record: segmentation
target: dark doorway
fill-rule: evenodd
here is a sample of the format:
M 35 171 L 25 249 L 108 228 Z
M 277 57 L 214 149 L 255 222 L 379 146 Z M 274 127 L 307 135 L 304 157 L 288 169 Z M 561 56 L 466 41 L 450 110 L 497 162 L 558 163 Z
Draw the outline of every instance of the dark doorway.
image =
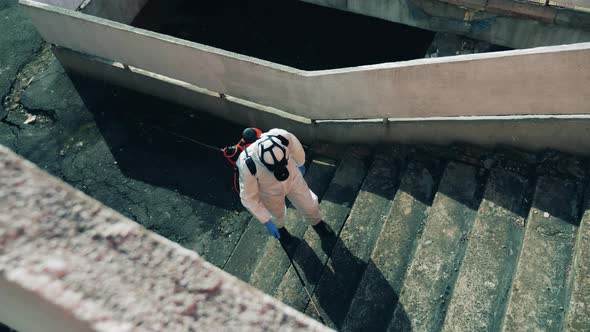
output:
M 138 15 L 132 25 L 154 31 L 234 52 L 305 70 L 316 70 L 348 67 L 423 58 L 434 37 L 434 32 L 387 21 L 310 4 L 296 0 L 244 0 L 240 1 L 218 0 L 214 1 L 168 0 L 151 0 Z

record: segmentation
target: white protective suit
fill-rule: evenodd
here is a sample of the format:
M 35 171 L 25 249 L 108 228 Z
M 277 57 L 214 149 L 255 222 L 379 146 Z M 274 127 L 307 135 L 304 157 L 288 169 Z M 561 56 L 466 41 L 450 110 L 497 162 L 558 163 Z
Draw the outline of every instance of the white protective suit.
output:
M 246 153 L 242 152 L 237 161 L 237 165 L 239 172 L 239 182 L 241 203 L 261 222 L 266 224 L 271 218 L 278 229 L 284 227 L 284 219 L 286 210 L 285 197 L 301 212 L 308 224 L 315 225 L 321 221 L 318 198 L 308 187 L 297 165 L 305 165 L 305 153 L 299 140 L 292 134 L 282 129 L 273 129 L 263 134 L 260 139 L 253 143 L 247 148 L 248 154 L 256 164 L 256 174 L 252 175 L 245 162 Z M 284 181 L 278 181 L 260 160 L 258 153 L 259 143 L 269 135 L 281 135 L 290 142 L 286 147 L 289 158 L 287 168 L 290 176 Z

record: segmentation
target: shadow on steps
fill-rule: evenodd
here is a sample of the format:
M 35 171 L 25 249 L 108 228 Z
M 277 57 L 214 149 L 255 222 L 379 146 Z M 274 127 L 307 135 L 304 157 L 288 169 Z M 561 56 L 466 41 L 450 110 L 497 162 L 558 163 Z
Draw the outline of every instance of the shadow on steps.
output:
M 100 201 L 153 231 L 197 252 L 216 266 L 223 266 L 250 219 L 233 188 L 233 173 L 219 150 L 209 149 L 173 135 L 171 131 L 215 147 L 221 147 L 236 143 L 244 127 L 147 95 L 70 73 L 70 77 L 86 108 L 93 118 L 86 123 L 67 123 L 68 128 L 73 129 L 64 150 L 62 159 L 64 179 Z
M 97 126 L 115 158 L 120 169 L 129 177 L 174 190 L 199 200 L 224 208 L 240 208 L 239 200 L 233 191 L 232 172 L 226 164 L 221 152 L 198 145 L 174 135 L 176 133 L 205 143 L 214 147 L 221 147 L 237 143 L 244 127 L 144 94 L 70 74 L 75 86 L 87 107 L 94 115 Z
M 364 329 L 372 331 L 386 331 L 388 327 L 399 297 L 373 262 L 369 260 L 368 264 L 359 259 L 352 254 L 328 225 L 324 230 L 316 231 L 320 235 L 322 251 L 331 257 L 332 263 L 329 268 L 316 255 L 306 241 L 296 238 L 284 247 L 289 252 L 289 256 L 293 257 L 296 249 L 306 254 L 294 258 L 308 282 L 306 286 L 313 298 L 313 303 L 308 302 L 305 308 L 301 311 L 320 321 L 316 308 L 328 326 L 340 330 L 345 319 L 356 290 L 364 271 L 372 276 L 372 290 L 381 293 L 381 297 L 387 299 L 386 301 L 366 303 L 361 309 L 368 312 L 379 312 L 378 319 L 374 319 L 361 323 Z M 339 281 L 344 279 L 334 277 L 338 274 L 357 275 L 355 280 L 350 280 L 348 285 L 333 284 L 328 287 L 312 287 L 319 284 L 320 278 Z M 403 324 L 396 331 L 411 331 L 411 323 L 400 307 L 400 317 L 406 317 Z M 337 257 L 330 254 L 336 250 L 340 252 Z M 347 301 L 335 301 L 334 298 L 345 298 Z M 342 292 L 347 292 L 343 297 Z M 301 256 L 306 258 L 300 260 Z

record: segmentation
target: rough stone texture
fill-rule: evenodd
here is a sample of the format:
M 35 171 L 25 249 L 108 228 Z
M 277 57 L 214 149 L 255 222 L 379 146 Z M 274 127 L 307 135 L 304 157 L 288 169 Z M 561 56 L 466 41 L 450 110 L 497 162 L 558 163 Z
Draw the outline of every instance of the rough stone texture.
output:
M 522 176 L 499 169 L 495 169 L 488 180 L 485 193 L 469 238 L 464 259 L 453 292 L 442 331 L 495 331 L 499 329 L 513 276 L 524 233 L 524 222 L 526 217 L 528 180 Z
M 585 210 L 581 222 L 577 239 L 574 260 L 574 272 L 573 287 L 571 293 L 571 298 L 568 307 L 568 311 L 564 325 L 566 331 L 587 331 L 590 327 L 590 188 L 587 188 L 585 196 Z
M 327 234 L 323 234 L 321 238 L 314 229 L 308 228 L 304 235 L 300 245 L 293 256 L 296 266 L 305 282 L 309 293 L 313 294 L 314 289 L 320 279 L 324 267 L 336 242 L 338 235 L 346 220 L 367 172 L 367 166 L 364 159 L 368 158 L 369 154 L 368 149 L 361 147 L 357 148 L 353 147 L 349 150 L 339 166 L 333 179 L 320 205 L 323 219 L 332 231 Z M 299 310 L 304 311 L 308 303 L 308 298 L 292 265 L 281 281 L 276 293 L 277 298 Z
M 208 131 L 218 130 L 213 121 L 207 121 L 178 106 L 163 105 L 160 100 L 143 95 L 135 95 L 111 86 L 105 86 L 81 79 L 73 84 L 59 64 L 55 61 L 23 94 L 23 104 L 30 108 L 44 109 L 56 119 L 41 129 L 31 128 L 28 135 L 20 138 L 18 151 L 74 186 L 150 229 L 204 255 L 212 263 L 220 267 L 226 261 L 245 226 L 248 215 L 240 206 L 238 197 L 231 190 L 231 171 L 224 166 L 220 153 L 199 147 L 165 132 L 169 130 L 193 137 L 195 131 L 201 132 L 200 136 L 206 136 Z M 239 137 L 239 131 L 225 126 Z M 170 113 L 162 114 L 164 107 Z M 226 137 L 226 143 L 233 143 Z M 40 153 L 41 145 L 45 151 Z M 210 129 L 205 129 L 206 122 Z
M 10 103 L 22 108 L 25 112 L 9 112 L 7 118 L 0 108 L 0 143 L 9 146 L 38 165 L 152 230 L 197 251 L 213 264 L 223 267 L 247 224 L 250 216 L 241 209 L 237 197 L 231 190 L 231 173 L 222 168 L 217 153 L 205 151 L 162 131 L 154 129 L 154 125 L 215 145 L 232 144 L 243 128 L 153 98 L 148 94 L 173 96 L 174 101 L 191 104 L 197 93 L 189 94 L 180 87 L 153 84 L 147 95 L 133 94 L 114 87 L 77 79 L 72 82 L 58 64 L 47 60 L 41 48 L 41 42 L 16 5 L 16 0 L 6 0 L 0 3 L 0 77 L 0 87 L 12 86 L 10 95 L 19 97 Z M 412 259 L 432 197 L 438 183 L 435 167 L 427 166 L 434 160 L 455 154 L 454 149 L 442 148 L 441 153 L 425 152 L 432 161 L 411 163 L 405 173 L 401 191 L 394 200 L 392 213 L 386 221 L 343 326 L 344 330 L 383 330 L 389 322 L 403 285 L 405 272 Z M 334 124 L 320 121 L 301 130 L 303 137 L 329 137 L 350 142 L 382 135 L 405 141 L 418 137 L 420 141 L 446 143 L 460 140 L 482 145 L 497 142 L 514 145 L 525 142 L 534 149 L 550 146 L 587 154 L 587 128 L 577 120 L 524 119 L 511 117 L 508 121 L 470 119 L 458 121 L 424 120 L 387 122 L 385 131 L 382 120 L 378 124 L 351 122 Z M 541 26 L 537 21 L 521 20 L 508 32 L 501 26 L 509 26 L 518 19 L 466 11 L 442 3 L 417 0 L 412 2 L 350 0 L 346 1 L 323 1 L 327 4 L 349 5 L 359 11 L 370 8 L 369 14 L 385 16 L 394 13 L 397 5 L 419 4 L 399 13 L 408 14 L 431 27 L 478 31 L 486 38 L 496 39 L 511 33 L 531 44 L 543 42 L 532 33 Z M 564 322 L 577 322 L 570 329 L 588 330 L 582 298 L 588 272 L 580 265 L 575 265 L 572 296 L 571 313 Z M 265 253 L 264 275 L 269 275 L 274 290 L 289 265 L 282 250 L 274 240 Z M 448 38 L 443 48 L 439 37 L 433 45 L 433 54 L 469 53 L 488 47 L 483 43 L 473 43 L 463 38 Z M 211 108 L 216 115 L 229 114 L 229 121 L 237 121 L 237 114 L 251 115 L 260 110 L 237 105 L 217 95 L 198 105 L 230 105 L 225 109 Z M 99 66 L 87 59 L 78 64 L 89 72 L 111 73 L 124 81 L 147 83 L 139 74 L 105 65 Z M 474 165 L 482 163 L 487 170 L 494 162 L 495 156 L 475 156 L 459 151 L 457 161 Z M 557 20 L 565 20 L 576 26 L 588 26 L 587 14 L 578 15 L 570 11 L 559 10 Z M 282 126 L 281 117 L 269 115 L 256 125 Z M 455 8 L 448 12 L 449 20 L 427 16 L 444 8 Z M 50 273 L 62 274 L 59 261 L 51 261 L 45 266 Z M 574 31 L 553 26 L 561 42 Z M 29 112 L 35 112 L 38 121 L 24 125 Z M 583 250 L 574 260 L 582 265 Z M 17 64 L 18 74 L 14 77 L 12 64 Z M 563 170 L 568 168 L 558 163 L 552 167 Z M 550 173 L 560 179 L 569 175 Z M 501 24 L 489 29 L 495 19 Z M 525 173 L 533 182 L 535 173 Z M 333 193 L 325 198 L 337 201 Z M 328 148 L 319 154 L 331 155 Z M 584 241 L 575 248 L 584 248 Z M 330 181 L 331 175 L 320 180 Z M 298 219 L 294 225 L 304 225 Z
M 232 254 L 222 269 L 227 272 L 248 283 L 251 274 L 256 267 L 259 261 L 269 244 L 269 235 L 264 225 L 263 225 L 254 217 L 252 217 L 246 229 L 240 238 Z
M 532 331 L 557 331 L 561 329 L 568 293 L 568 279 L 571 275 L 571 264 L 577 226 L 578 193 L 575 182 L 558 178 L 543 176 L 538 179 L 532 207 L 528 216 L 525 236 L 513 283 L 502 329 L 504 331 L 521 331 L 525 327 Z
M 460 265 L 468 233 L 475 218 L 476 211 L 473 207 L 477 205 L 476 190 L 478 189 L 477 168 L 470 166 L 453 162 L 448 164 L 430 211 L 422 236 L 419 241 L 417 249 L 407 273 L 399 302 L 390 325 L 390 330 L 409 329 L 416 331 L 430 331 L 439 329 L 444 319 L 446 307 L 451 294 L 458 266 Z
M 414 155 L 414 160 L 410 161 L 401 178 L 399 189 L 395 196 L 390 213 L 385 221 L 367 267 L 360 282 L 341 329 L 345 331 L 381 331 L 386 329 L 392 316 L 403 286 L 404 276 L 413 256 L 414 251 L 426 218 L 426 212 L 432 202 L 440 176 L 440 163 L 433 159 L 427 160 L 416 159 Z
M 0 68 L 0 99 L 8 94 L 14 81 L 15 76 L 21 67 L 32 59 L 41 46 L 42 40 L 31 23 L 29 18 L 18 7 L 18 2 L 15 0 L 7 0 L 0 2 L 0 31 L 4 32 L 0 34 Z M 4 116 L 2 104 L 5 102 L 0 103 L 0 119 Z
M 399 182 L 398 177 L 403 159 L 401 148 L 393 146 L 376 151 L 376 156 L 339 236 L 334 248 L 315 290 L 314 301 L 319 304 L 319 310 L 327 325 L 336 329 L 341 328 L 357 286 L 367 265 L 376 241 L 387 217 Z M 313 305 L 308 305 L 305 313 L 319 320 Z
M 326 328 L 217 269 L 196 254 L 148 231 L 137 224 L 43 172 L 4 148 L 0 146 L 0 281 L 22 288 L 71 313 L 70 320 L 83 322 L 96 331 L 144 331 L 234 329 L 247 330 L 326 330 Z M 18 329 L 36 314 L 11 313 L 9 304 L 3 304 L 0 308 L 1 318 Z
M 136 94 L 114 86 L 78 77 L 70 78 L 48 50 L 41 48 L 41 40 L 15 0 L 0 3 L 0 88 L 16 99 L 7 101 L 5 97 L 1 105 L 11 105 L 8 112 L 0 111 L 0 143 L 6 146 L 77 188 L 146 227 L 203 255 L 209 262 L 221 267 L 227 260 L 248 222 L 249 214 L 241 207 L 238 196 L 231 189 L 231 171 L 225 167 L 220 153 L 201 148 L 166 132 L 173 131 L 220 146 L 235 143 L 244 127 L 204 117 L 197 112 L 144 95 Z M 35 116 L 36 120 L 25 125 L 29 116 Z M 155 125 L 165 130 L 156 130 Z
M 8 108 L 12 108 L 13 102 L 9 100 L 9 96 L 14 87 L 18 84 L 17 74 L 21 68 L 35 57 L 42 47 L 42 40 L 31 23 L 29 18 L 18 8 L 18 2 L 15 0 L 8 0 L 0 2 L 0 47 L 0 142 L 7 142 L 10 147 L 14 148 L 13 136 L 18 132 L 20 123 L 15 122 L 13 118 L 9 118 Z

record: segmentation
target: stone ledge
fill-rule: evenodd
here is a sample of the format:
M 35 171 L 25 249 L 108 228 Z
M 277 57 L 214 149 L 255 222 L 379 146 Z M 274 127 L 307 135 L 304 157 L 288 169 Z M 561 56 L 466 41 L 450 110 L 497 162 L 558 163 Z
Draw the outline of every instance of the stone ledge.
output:
M 196 254 L 147 230 L 57 179 L 50 176 L 0 145 L 0 286 L 0 320 L 19 330 L 37 331 L 81 330 L 86 331 L 239 330 L 297 330 L 322 331 L 329 330 L 317 322 L 214 267 Z
M 453 5 L 469 9 L 477 10 L 481 11 L 485 10 L 488 0 L 439 0 L 439 1 L 447 3 Z
M 519 16 L 528 17 L 546 23 L 554 23 L 555 17 L 558 10 L 552 7 L 543 6 L 531 3 L 508 0 L 488 0 L 486 8 L 487 12 L 510 16 Z
M 571 9 L 562 9 L 558 9 L 556 14 L 555 21 L 558 24 L 566 26 L 579 27 L 585 29 L 590 29 L 590 13 L 584 12 L 575 11 Z

